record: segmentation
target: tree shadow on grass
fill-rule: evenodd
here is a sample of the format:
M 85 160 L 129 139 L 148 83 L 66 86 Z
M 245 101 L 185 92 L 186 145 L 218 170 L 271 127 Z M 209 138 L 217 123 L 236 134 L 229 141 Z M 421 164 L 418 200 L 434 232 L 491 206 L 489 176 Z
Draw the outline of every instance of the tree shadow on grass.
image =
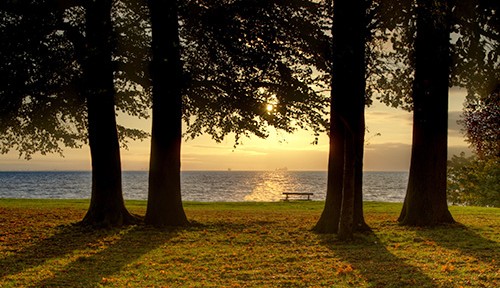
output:
M 373 232 L 367 232 L 365 233 L 356 235 L 356 239 L 352 242 L 346 243 L 338 241 L 333 235 L 319 235 L 322 243 L 331 250 L 334 254 L 350 264 L 354 270 L 358 272 L 368 282 L 370 287 L 436 287 L 432 280 L 417 267 L 406 264 L 404 259 L 398 258 L 385 247 Z
M 87 228 L 76 225 L 64 225 L 56 228 L 57 232 L 52 236 L 48 238 L 39 240 L 32 245 L 14 253 L 13 255 L 0 259 L 0 278 L 16 274 L 28 269 L 41 265 L 49 260 L 58 258 L 69 254 L 76 250 L 80 250 L 96 243 L 107 237 L 117 234 L 120 230 L 91 230 Z
M 118 239 L 94 254 L 81 256 L 60 270 L 55 272 L 51 277 L 33 285 L 33 287 L 59 287 L 72 286 L 78 283 L 78 286 L 85 287 L 93 287 L 104 280 L 120 271 L 127 265 L 137 260 L 142 256 L 166 243 L 177 234 L 177 229 L 158 229 L 146 226 L 134 226 L 127 230 L 122 230 Z
M 416 230 L 416 234 L 420 237 L 422 241 L 426 241 L 430 240 L 435 242 L 439 246 L 452 250 L 456 250 L 463 254 L 477 259 L 486 263 L 491 263 L 495 260 L 500 259 L 500 245 L 496 242 L 483 237 L 470 228 L 460 223 L 454 223 L 456 224 L 451 224 Z M 492 229 L 496 229 L 493 226 Z

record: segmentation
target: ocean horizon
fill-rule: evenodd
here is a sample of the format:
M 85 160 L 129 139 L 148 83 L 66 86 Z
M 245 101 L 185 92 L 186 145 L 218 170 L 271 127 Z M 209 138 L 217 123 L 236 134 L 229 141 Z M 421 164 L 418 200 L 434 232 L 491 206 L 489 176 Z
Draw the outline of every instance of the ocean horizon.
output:
M 312 200 L 324 200 L 326 193 L 327 171 L 295 171 L 282 168 L 268 171 L 240 170 L 211 170 L 207 171 L 191 170 L 181 171 L 182 200 L 187 201 L 214 202 L 224 202 L 259 201 L 266 202 L 283 200 L 283 192 L 313 192 Z M 91 171 L 53 171 L 0 171 L 0 198 L 61 199 L 89 199 L 91 186 Z M 408 178 L 408 172 L 402 171 L 364 171 L 363 182 L 364 201 L 403 202 Z M 132 200 L 147 200 L 148 171 L 122 171 L 122 178 L 124 198 Z

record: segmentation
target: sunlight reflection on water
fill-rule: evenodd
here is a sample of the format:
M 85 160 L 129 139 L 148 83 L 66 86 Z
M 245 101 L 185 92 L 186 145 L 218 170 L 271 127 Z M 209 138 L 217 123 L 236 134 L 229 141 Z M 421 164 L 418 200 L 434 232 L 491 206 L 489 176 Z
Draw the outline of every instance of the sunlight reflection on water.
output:
M 278 201 L 282 199 L 282 193 L 289 191 L 286 189 L 292 189 L 297 186 L 295 177 L 283 171 L 277 171 L 273 172 L 266 172 L 261 175 L 261 181 L 256 184 L 251 193 L 245 196 L 244 199 L 246 201 Z

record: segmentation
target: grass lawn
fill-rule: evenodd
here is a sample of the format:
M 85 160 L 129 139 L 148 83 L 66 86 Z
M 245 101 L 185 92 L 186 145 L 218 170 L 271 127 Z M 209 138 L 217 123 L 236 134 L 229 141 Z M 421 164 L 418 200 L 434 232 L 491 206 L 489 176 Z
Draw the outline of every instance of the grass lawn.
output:
M 83 200 L 16 200 L 0 199 L 0 287 L 127 287 L 234 287 L 238 286 L 287 287 L 492 287 L 500 287 L 500 208 L 454 207 L 449 208 L 458 224 L 425 229 L 402 227 L 395 222 L 402 204 L 366 202 L 365 207 L 366 222 L 373 228 L 373 233 L 357 234 L 354 243 L 340 243 L 331 235 L 320 235 L 310 232 L 324 207 L 322 202 L 240 203 L 184 203 L 188 218 L 196 224 L 186 229 L 156 229 L 144 226 L 134 226 L 121 229 L 91 231 L 69 225 L 82 219 L 89 203 Z M 128 201 L 126 206 L 134 213 L 144 215 L 146 202 L 140 201 Z

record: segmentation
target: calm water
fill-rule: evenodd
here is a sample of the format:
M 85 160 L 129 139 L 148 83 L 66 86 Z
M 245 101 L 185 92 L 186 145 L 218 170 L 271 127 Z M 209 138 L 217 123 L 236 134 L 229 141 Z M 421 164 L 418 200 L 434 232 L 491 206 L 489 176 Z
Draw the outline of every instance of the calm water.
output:
M 313 200 L 324 200 L 326 189 L 326 172 L 270 171 L 188 171 L 182 173 L 182 182 L 183 200 L 208 202 L 219 201 L 278 201 L 282 198 L 282 192 L 314 192 Z M 0 172 L 0 198 L 50 198 L 73 199 L 86 199 L 90 198 L 91 176 L 90 172 Z M 370 201 L 403 202 L 408 175 L 406 172 L 364 172 L 364 199 Z M 128 171 L 123 173 L 124 198 L 129 199 L 147 199 L 147 172 L 136 172 Z

